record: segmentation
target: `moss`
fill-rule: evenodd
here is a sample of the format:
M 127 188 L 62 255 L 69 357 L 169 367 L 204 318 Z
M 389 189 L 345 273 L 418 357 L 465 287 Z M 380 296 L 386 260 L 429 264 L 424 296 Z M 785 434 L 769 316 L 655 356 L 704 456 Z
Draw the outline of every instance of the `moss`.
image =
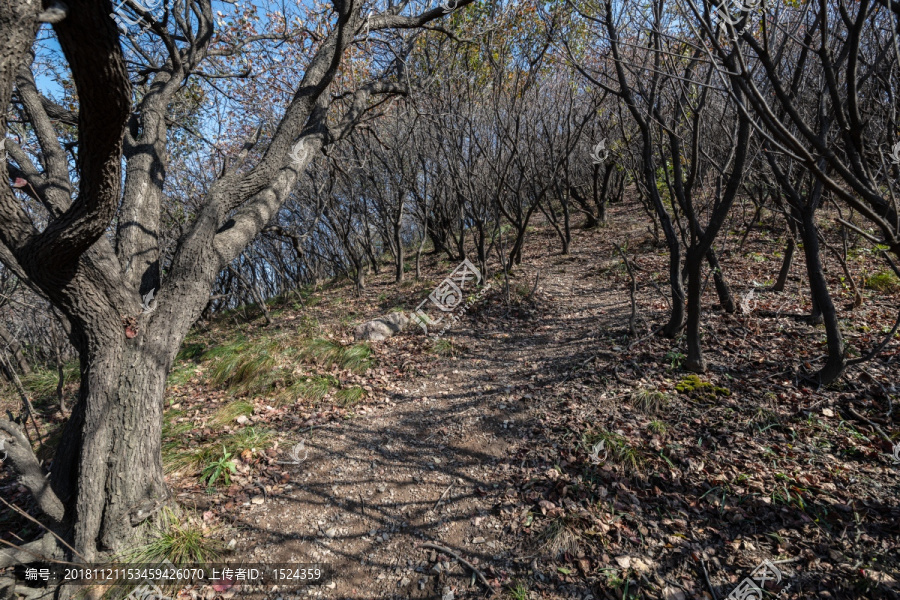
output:
M 701 400 L 713 400 L 720 396 L 730 396 L 731 391 L 725 387 L 716 386 L 711 383 L 703 381 L 697 374 L 691 374 L 684 377 L 676 386 L 677 391 L 694 399 Z

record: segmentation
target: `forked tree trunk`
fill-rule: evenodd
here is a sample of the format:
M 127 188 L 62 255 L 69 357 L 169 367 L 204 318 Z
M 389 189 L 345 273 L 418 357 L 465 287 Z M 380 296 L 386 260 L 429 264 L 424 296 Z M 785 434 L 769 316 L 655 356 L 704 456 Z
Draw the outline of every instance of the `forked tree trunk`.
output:
M 184 297 L 177 307 L 168 306 L 168 311 L 140 319 L 136 337 L 128 340 L 116 311 L 106 310 L 107 315 L 79 328 L 82 381 L 77 401 L 67 422 L 51 468 L 51 487 L 66 507 L 65 521 L 74 524 L 74 543 L 90 561 L 96 551 L 121 551 L 132 541 L 133 527 L 153 514 L 168 498 L 161 458 L 161 427 L 167 374 L 185 335 L 206 304 L 207 293 Z

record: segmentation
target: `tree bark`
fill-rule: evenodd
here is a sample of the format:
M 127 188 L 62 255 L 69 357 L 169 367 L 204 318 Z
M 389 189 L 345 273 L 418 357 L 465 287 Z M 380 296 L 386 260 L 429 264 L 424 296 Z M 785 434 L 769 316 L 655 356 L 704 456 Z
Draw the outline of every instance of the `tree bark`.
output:
M 816 375 L 820 384 L 826 385 L 838 379 L 843 373 L 846 367 L 846 361 L 842 336 L 835 309 L 822 267 L 817 228 L 815 222 L 815 207 L 807 207 L 802 212 L 802 225 L 801 232 L 811 293 L 815 307 L 814 311 L 821 315 L 826 331 L 828 357 L 826 363 Z

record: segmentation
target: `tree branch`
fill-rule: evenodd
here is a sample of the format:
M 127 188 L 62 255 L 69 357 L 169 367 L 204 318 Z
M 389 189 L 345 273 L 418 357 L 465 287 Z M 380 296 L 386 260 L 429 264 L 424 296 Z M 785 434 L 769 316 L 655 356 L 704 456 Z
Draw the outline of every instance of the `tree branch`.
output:
M 15 424 L 7 419 L 0 419 L 0 433 L 5 434 L 0 436 L 4 443 L 4 449 L 14 469 L 19 475 L 19 482 L 27 488 L 35 498 L 42 511 L 57 525 L 62 521 L 64 514 L 64 507 L 62 503 L 52 490 L 40 464 L 35 456 L 27 439 Z

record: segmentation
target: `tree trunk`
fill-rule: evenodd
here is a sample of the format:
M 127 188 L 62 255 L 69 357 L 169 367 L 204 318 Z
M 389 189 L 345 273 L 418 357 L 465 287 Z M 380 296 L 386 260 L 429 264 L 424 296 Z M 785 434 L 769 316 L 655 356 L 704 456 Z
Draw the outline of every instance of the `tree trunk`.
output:
M 683 366 L 690 371 L 700 373 L 706 371 L 706 364 L 703 357 L 700 337 L 701 303 L 702 285 L 701 276 L 703 257 L 697 253 L 695 248 L 689 251 L 685 257 L 688 282 L 687 317 L 686 329 L 687 343 L 687 357 Z
M 788 239 L 788 240 L 779 274 L 776 282 L 771 289 L 774 292 L 783 292 L 788 278 L 796 247 L 793 237 Z
M 167 373 L 196 311 L 202 310 L 204 297 L 198 302 L 184 301 L 185 305 L 196 304 L 189 315 L 184 311 L 168 320 L 159 318 L 147 323 L 134 339 L 127 339 L 117 314 L 98 319 L 80 336 L 83 342 L 80 349 L 82 381 L 77 402 L 73 408 L 52 464 L 50 479 L 52 488 L 66 506 L 65 522 L 74 523 L 74 542 L 88 560 L 92 560 L 97 550 L 119 551 L 132 541 L 134 525 L 145 519 L 168 498 L 161 458 L 161 426 Z
M 29 365 L 22 351 L 21 346 L 18 341 L 1 322 L 0 325 L 0 341 L 8 348 L 13 359 L 13 363 L 23 376 L 30 374 L 31 370 Z
M 396 262 L 395 269 L 395 282 L 398 283 L 402 282 L 404 277 L 404 262 L 405 258 L 401 235 L 401 227 L 399 223 L 394 223 L 394 243 L 396 248 L 395 255 Z
M 844 354 L 844 346 L 835 308 L 829 292 L 821 261 L 818 237 L 813 208 L 805 208 L 802 212 L 802 229 L 801 233 L 806 261 L 811 293 L 814 305 L 814 313 L 819 312 L 825 325 L 827 342 L 828 356 L 826 363 L 817 374 L 818 381 L 823 385 L 827 385 L 840 377 L 846 368 L 846 360 Z
M 720 304 L 726 313 L 732 314 L 736 311 L 736 307 L 732 292 L 728 284 L 720 267 L 717 256 L 712 247 L 707 253 L 707 260 L 713 272 L 714 282 Z

